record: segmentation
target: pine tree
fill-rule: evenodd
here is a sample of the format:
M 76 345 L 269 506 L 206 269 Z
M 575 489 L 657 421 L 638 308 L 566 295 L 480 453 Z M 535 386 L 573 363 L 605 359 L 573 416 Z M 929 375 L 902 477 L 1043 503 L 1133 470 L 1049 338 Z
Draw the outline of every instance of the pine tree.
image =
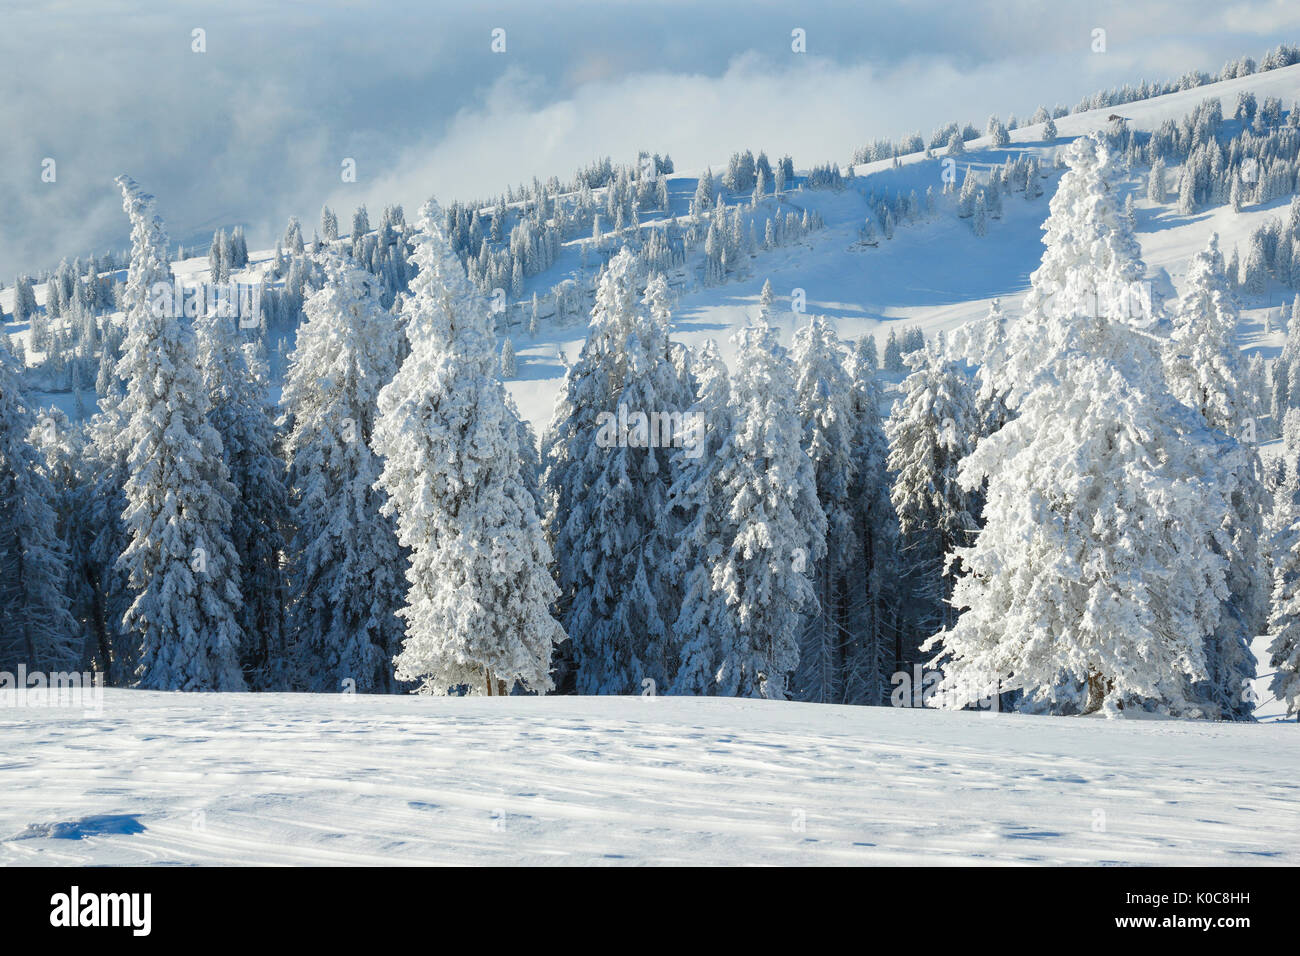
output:
M 122 406 L 125 388 L 116 371 L 120 357 L 120 340 L 117 334 L 108 334 L 102 346 L 100 369 L 96 384 L 99 410 L 87 423 L 83 465 L 86 473 L 87 499 L 85 519 L 89 532 L 84 572 L 92 593 L 93 658 L 100 662 L 110 684 L 125 685 L 133 679 L 136 650 L 126 636 L 122 622 L 131 597 L 125 574 L 116 564 L 128 541 L 123 515 L 126 505 L 123 489 L 127 471 L 126 422 Z
M 29 322 L 38 311 L 33 288 L 30 276 L 21 275 L 16 278 L 12 312 L 14 323 L 21 323 Z
M 770 320 L 773 310 L 773 306 L 775 298 L 770 279 L 766 279 L 761 290 L 759 302 L 760 314 L 765 320 Z
M 243 269 L 248 265 L 249 259 L 246 237 L 243 227 L 236 227 L 232 235 L 230 244 L 231 260 L 231 269 Z
M 1247 434 L 1246 419 L 1250 415 L 1249 402 L 1241 389 L 1245 374 L 1236 343 L 1237 309 L 1229 291 L 1217 235 L 1212 235 L 1206 249 L 1194 256 L 1187 273 L 1186 289 L 1173 314 L 1173 331 L 1165 365 L 1170 388 L 1176 398 L 1200 414 L 1207 425 L 1238 445 L 1239 467 L 1227 473 L 1230 484 L 1225 488 L 1232 506 L 1209 546 L 1229 558 L 1229 598 L 1224 602 L 1220 623 L 1206 649 L 1209 678 L 1201 693 L 1228 718 L 1246 718 L 1252 709 L 1251 696 L 1243 692 L 1255 675 L 1255 660 L 1249 644 L 1264 625 L 1267 595 L 1258 571 L 1260 526 L 1264 493 L 1258 477 L 1260 466 L 1252 440 L 1240 440 Z
M 972 223 L 974 234 L 979 237 L 984 237 L 987 233 L 987 207 L 984 192 L 981 190 L 975 197 L 973 212 Z
M 1051 202 L 1042 266 L 1034 273 L 1010 367 L 1016 417 L 982 443 L 961 467 L 960 479 L 967 489 L 988 481 L 984 529 L 973 546 L 958 553 L 968 571 L 957 584 L 952 605 L 965 609 L 952 629 L 933 638 L 927 647 L 943 643 L 941 700 L 957 707 L 997 692 L 1021 691 L 1021 707 L 1073 714 L 1128 704 L 1182 715 L 1202 712 L 1189 687 L 1207 677 L 1204 643 L 1218 622 L 1229 562 L 1204 547 L 1217 520 L 1229 507 L 1222 490 L 1221 460 L 1232 461 L 1234 452 L 1169 393 L 1148 339 L 1134 329 L 1113 291 L 1125 288 L 1145 271 L 1115 202 L 1106 148 L 1101 140 L 1085 136 L 1067 148 L 1068 170 Z
M 896 329 L 891 328 L 886 344 L 883 357 L 883 370 L 896 374 L 906 370 L 902 355 L 902 350 L 897 337 Z
M 128 448 L 124 520 L 129 541 L 118 562 L 127 573 L 133 600 L 123 622 L 139 648 L 135 674 L 137 686 L 151 689 L 240 690 L 245 686 L 238 659 L 242 636 L 236 616 L 241 600 L 239 560 L 230 539 L 230 502 L 235 495 L 222 454 L 221 438 L 206 420 L 209 404 L 197 360 L 194 330 L 167 311 L 151 309 L 151 284 L 169 276 L 166 232 L 154 209 L 154 200 L 128 177 L 118 177 L 125 209 L 131 221 L 133 248 L 125 295 L 127 334 L 117 372 L 128 382 L 122 406 Z
M 638 306 L 636 259 L 626 248 L 611 260 L 599 283 L 588 338 L 559 398 L 546 443 L 547 533 L 558 564 L 564 626 L 571 639 L 578 693 L 591 694 L 640 692 L 649 680 L 659 689 L 670 685 L 675 667 L 671 626 L 677 615 L 679 587 L 669 571 L 675 530 L 666 518 L 668 492 L 672 482 L 672 426 L 692 402 L 693 388 L 674 364 L 662 278 L 650 285 L 643 308 Z
M 967 166 L 966 173 L 959 193 L 957 207 L 959 218 L 969 218 L 973 215 L 977 194 L 979 190 L 979 184 L 975 176 L 973 166 Z
M 1152 203 L 1163 204 L 1166 200 L 1167 189 L 1166 178 L 1166 167 L 1163 159 L 1157 158 L 1153 163 L 1148 178 L 1148 198 Z
M 84 635 L 70 612 L 69 589 L 70 583 L 68 545 L 60 534 L 55 506 L 56 492 L 42 466 L 38 452 L 28 439 L 36 420 L 21 383 L 19 370 L 7 348 L 7 336 L 0 334 L 0 670 L 13 675 L 20 663 L 31 670 L 47 673 L 72 669 L 81 663 Z
M 803 616 L 817 599 L 809 575 L 816 557 L 823 553 L 827 522 L 818 498 L 813 464 L 800 446 L 801 429 L 796 405 L 794 374 L 773 329 L 761 322 L 737 332 L 739 349 L 731 396 L 732 433 L 718 453 L 721 462 L 716 478 L 722 503 L 721 549 L 710 568 L 711 587 L 721 594 L 731 615 L 714 623 L 722 629 L 714 692 L 721 696 L 785 698 L 787 677 L 798 666 L 799 634 Z
M 90 508 L 90 473 L 85 466 L 84 430 L 57 408 L 46 408 L 37 418 L 28 434 L 28 441 L 40 456 L 40 470 L 53 490 L 52 506 L 56 515 L 56 534 L 66 544 L 67 558 L 63 593 L 67 596 L 68 606 L 76 625 L 72 636 L 82 668 L 106 672 L 108 660 L 99 654 L 96 639 L 97 615 L 91 573 L 90 545 L 94 530 L 87 519 Z
M 716 693 L 723 648 L 721 635 L 733 619 L 724 594 L 712 585 L 712 570 L 719 561 L 723 546 L 721 535 L 726 523 L 726 501 L 719 478 L 723 464 L 719 453 L 731 437 L 730 378 L 714 342 L 708 339 L 691 361 L 697 384 L 696 399 L 689 412 L 697 424 L 693 444 L 677 452 L 674 459 L 675 479 L 669 493 L 670 508 L 682 527 L 672 559 L 674 571 L 680 576 L 682 595 L 679 615 L 673 625 L 674 639 L 680 663 L 669 692 L 702 697 Z
M 1290 409 L 1286 415 L 1283 458 L 1287 471 L 1275 500 L 1273 518 L 1278 548 L 1275 559 L 1271 604 L 1267 633 L 1271 640 L 1268 648 L 1269 664 L 1274 670 L 1269 689 L 1276 698 L 1286 704 L 1288 715 L 1300 713 L 1300 478 L 1297 474 L 1297 466 L 1300 462 L 1300 410 Z
M 1195 184 L 1195 175 L 1192 162 L 1184 163 L 1179 179 L 1178 212 L 1183 215 L 1190 215 L 1196 211 Z
M 812 464 L 817 493 L 827 523 L 823 551 L 810 553 L 807 560 L 812 569 L 817 602 L 809 609 L 800 642 L 799 665 L 791 688 L 800 700 L 840 704 L 843 700 L 848 628 L 846 578 L 849 565 L 858 550 L 851 495 L 856 463 L 853 454 L 853 390 L 836 336 L 824 318 L 814 316 L 795 335 L 792 357 L 795 373 L 796 407 L 803 433 L 802 445 Z
M 516 360 L 513 345 L 509 337 L 506 337 L 502 345 L 499 362 L 500 375 L 504 378 L 514 378 L 517 374 Z
M 1246 259 L 1241 263 L 1239 281 L 1242 291 L 1249 295 L 1261 295 L 1266 291 L 1268 277 L 1267 262 L 1260 235 L 1257 233 L 1252 236 Z
M 290 598 L 288 611 L 296 685 L 303 690 L 393 693 L 398 689 L 392 661 L 401 648 L 402 626 L 396 612 L 401 605 L 400 569 L 405 561 L 392 519 L 381 513 L 388 498 L 375 486 L 382 465 L 370 446 L 379 391 L 394 375 L 398 345 L 393 315 L 379 305 L 380 289 L 374 276 L 332 257 L 326 259 L 325 283 L 304 305 L 307 320 L 298 330 L 282 398 L 292 531 L 288 567 Z
M 386 460 L 379 481 L 390 497 L 384 513 L 397 515 L 400 543 L 410 551 L 407 600 L 401 612 L 407 632 L 397 664 L 401 679 L 421 682 L 421 691 L 441 694 L 465 687 L 470 692 L 502 693 L 517 682 L 526 690 L 552 690 L 549 668 L 553 650 L 565 634 L 549 610 L 559 592 L 547 568 L 551 559 L 537 511 L 538 499 L 530 484 L 532 449 L 520 446 L 526 433 L 494 367 L 492 316 L 486 300 L 471 286 L 445 235 L 441 209 L 432 200 L 421 209 L 422 237 L 413 257 L 419 268 L 403 315 L 411 350 L 393 381 L 381 391 L 373 447 Z
M 715 191 L 711 169 L 706 169 L 705 173 L 698 181 L 693 203 L 693 207 L 698 215 L 712 207 Z
M 886 426 L 890 449 L 887 469 L 894 476 L 891 498 L 899 524 L 904 577 L 907 584 L 909 643 L 904 646 L 905 662 L 911 663 L 913 641 L 951 623 L 952 615 L 948 603 L 958 571 L 950 565 L 951 556 L 971 544 L 978 529 L 980 506 L 979 488 L 968 490 L 958 483 L 958 464 L 972 452 L 980 429 L 971 382 L 962 364 L 943 359 L 933 347 L 911 355 L 914 371 L 902 382 L 903 397 L 896 405 Z
M 853 476 L 849 494 L 854 532 L 843 586 L 847 625 L 843 700 L 847 703 L 882 705 L 889 699 L 890 673 L 902 667 L 899 621 L 898 520 L 890 497 L 891 481 L 887 468 L 889 448 L 879 411 L 880 395 L 876 377 L 874 340 L 868 335 L 860 339 L 847 360 L 847 371 L 850 380 Z
M 231 318 L 209 313 L 198 322 L 199 358 L 210 403 L 208 419 L 221 438 L 224 458 L 233 488 L 230 536 L 240 563 L 242 600 L 236 615 L 244 640 L 239 653 L 246 681 L 254 689 L 287 689 L 290 679 L 284 608 L 287 595 L 282 570 L 288 510 L 283 464 L 275 450 L 278 437 L 266 398 L 270 378 L 258 343 L 241 343 Z

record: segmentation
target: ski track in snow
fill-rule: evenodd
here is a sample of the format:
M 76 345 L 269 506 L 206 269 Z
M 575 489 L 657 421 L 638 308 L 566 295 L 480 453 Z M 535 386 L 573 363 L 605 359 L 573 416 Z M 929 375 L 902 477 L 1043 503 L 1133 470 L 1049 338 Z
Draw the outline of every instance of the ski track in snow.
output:
M 1294 725 L 1236 725 L 1182 721 L 1115 721 L 715 699 L 653 698 L 388 698 L 276 694 L 188 694 L 106 690 L 102 716 L 71 709 L 0 709 L 0 863 L 9 864 L 860 864 L 1300 864 L 1300 757 Z

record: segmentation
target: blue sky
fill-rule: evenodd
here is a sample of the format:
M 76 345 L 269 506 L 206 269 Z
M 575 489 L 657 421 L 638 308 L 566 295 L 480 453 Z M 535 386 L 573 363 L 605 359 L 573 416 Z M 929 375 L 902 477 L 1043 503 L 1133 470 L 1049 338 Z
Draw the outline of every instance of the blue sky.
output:
M 402 202 L 410 212 L 431 193 L 446 199 L 494 195 L 507 184 L 560 175 L 603 155 L 630 160 L 638 148 L 670 153 L 682 171 L 723 163 L 733 150 L 749 148 L 792 154 L 798 166 L 845 158 L 861 143 L 960 120 L 981 126 L 991 112 L 1025 118 L 1039 105 L 1072 104 L 1086 94 L 1118 83 L 1170 79 L 1188 70 L 1218 71 L 1226 59 L 1260 55 L 1280 42 L 1300 43 L 1300 4 L 1292 2 L 983 2 L 784 3 L 572 2 L 471 3 L 361 2 L 40 2 L 8 0 L 0 38 L 0 274 L 54 267 L 60 258 L 124 247 L 128 231 L 111 180 L 126 171 L 155 193 L 175 240 L 204 241 L 217 226 L 245 225 L 254 246 L 273 244 L 289 215 L 299 215 L 310 232 L 327 200 L 346 226 L 357 203 Z M 357 183 L 341 183 L 340 162 L 356 159 Z M 790 51 L 794 28 L 806 31 L 807 53 Z M 57 181 L 41 182 L 42 159 L 56 160 Z M 506 53 L 489 49 L 494 28 L 506 30 Z M 1106 30 L 1106 53 L 1092 52 L 1092 30 Z M 206 53 L 191 52 L 195 28 L 206 30 Z

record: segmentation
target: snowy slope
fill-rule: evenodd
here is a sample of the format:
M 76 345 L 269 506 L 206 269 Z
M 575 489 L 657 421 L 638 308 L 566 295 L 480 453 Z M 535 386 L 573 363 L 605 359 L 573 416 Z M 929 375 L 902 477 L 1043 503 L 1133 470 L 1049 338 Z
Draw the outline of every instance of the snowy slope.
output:
M 675 305 L 674 338 L 695 346 L 713 337 L 729 362 L 735 359 L 730 334 L 754 318 L 763 281 L 771 278 L 779 309 L 788 309 L 792 289 L 804 289 L 808 313 L 828 315 L 844 340 L 874 332 L 881 347 L 892 326 L 919 325 L 928 337 L 986 315 L 990 301 L 998 297 L 1012 316 L 1042 253 L 1041 228 L 1058 175 L 1051 167 L 1056 151 L 1073 137 L 1105 128 L 1112 113 L 1125 117 L 1133 129 L 1152 131 L 1167 119 L 1180 119 L 1208 97 L 1218 97 L 1230 117 L 1239 91 L 1253 91 L 1260 102 L 1267 96 L 1279 96 L 1288 109 L 1300 96 L 1300 64 L 1118 106 L 1057 118 L 1058 140 L 1043 143 L 1041 125 L 1026 125 L 1010 132 L 1010 146 L 995 149 L 985 137 L 969 141 L 954 167 L 959 185 L 969 165 L 981 172 L 1023 153 L 1037 157 L 1051 174 L 1043 183 L 1045 195 L 1028 202 L 1018 192 L 1005 199 L 1005 217 L 990 222 L 988 236 L 975 237 L 968 220 L 958 220 L 945 197 L 934 219 L 899 226 L 894 238 L 870 249 L 856 244 L 857 233 L 868 210 L 866 192 L 942 191 L 943 156 L 926 161 L 921 153 L 902 158 L 898 170 L 888 161 L 854 166 L 855 177 L 844 191 L 791 190 L 781 211 L 812 209 L 822 214 L 827 226 L 792 247 L 763 252 L 749 260 L 749 277 L 688 293 Z M 1140 169 L 1123 186 L 1135 192 L 1142 252 L 1159 287 L 1175 292 L 1188 259 L 1204 246 L 1211 232 L 1218 231 L 1226 255 L 1268 216 L 1286 212 L 1287 199 L 1235 213 L 1225 205 L 1184 217 L 1177 214 L 1172 201 L 1157 209 L 1145 199 L 1146 169 Z M 564 372 L 557 350 L 574 360 L 586 333 L 582 324 L 542 329 L 535 340 L 518 328 L 512 335 L 520 373 L 508 385 L 523 415 L 540 431 L 549 420 Z M 1276 288 L 1259 302 L 1246 302 L 1240 343 L 1273 358 L 1280 350 L 1286 333 L 1277 321 L 1270 336 L 1262 333 L 1263 312 L 1292 298 Z M 548 291 L 578 268 L 581 239 L 567 243 L 554 267 L 525 281 L 523 299 Z M 684 216 L 701 170 L 669 178 L 673 212 Z M 174 263 L 174 271 L 190 282 L 204 278 L 209 264 L 206 255 Z M 252 252 L 256 268 L 233 278 L 246 282 L 263 271 L 272 252 Z M 780 325 L 786 345 L 803 317 L 786 313 Z M 12 310 L 13 289 L 0 290 L 0 309 Z M 8 332 L 25 340 L 28 327 L 9 325 Z M 60 396 L 40 395 L 39 399 L 71 408 Z M 38 304 L 46 301 L 43 283 L 34 287 Z M 862 128 L 863 143 L 879 131 Z M 796 157 L 811 164 L 828 157 Z M 712 165 L 716 176 L 726 163 Z
M 920 326 L 928 337 L 984 316 L 995 297 L 1012 316 L 1042 255 L 1041 229 L 1059 173 L 1051 168 L 1057 151 L 1076 136 L 1106 128 L 1112 113 L 1126 117 L 1131 128 L 1151 132 L 1167 119 L 1180 120 L 1209 97 L 1218 97 L 1230 118 L 1239 92 L 1252 90 L 1261 103 L 1266 96 L 1279 96 L 1288 110 L 1300 96 L 1300 64 L 1119 106 L 1057 118 L 1058 140 L 1045 144 L 1040 124 L 1011 130 L 1009 147 L 993 148 L 986 136 L 968 142 L 954 169 L 959 186 L 969 165 L 983 172 L 1023 153 L 1037 157 L 1051 175 L 1043 183 L 1044 195 L 1028 202 L 1017 192 L 1006 198 L 1004 218 L 990 222 L 987 237 L 974 236 L 969 220 L 957 219 L 950 199 L 942 198 L 935 218 L 898 226 L 894 238 L 869 249 L 855 243 L 867 211 L 866 192 L 942 191 L 943 156 L 926 161 L 921 153 L 902 158 L 899 170 L 888 161 L 854 166 L 855 177 L 844 191 L 791 190 L 782 210 L 812 208 L 823 215 L 827 226 L 791 248 L 760 253 L 749 262 L 750 277 L 683 295 L 674 312 L 674 338 L 695 346 L 712 337 L 729 363 L 735 361 L 730 335 L 757 315 L 759 293 L 765 279 L 771 278 L 779 309 L 788 309 L 793 288 L 805 290 L 808 313 L 828 316 L 846 341 L 873 332 L 882 348 L 891 326 Z M 1229 205 L 1180 216 L 1173 200 L 1157 208 L 1146 199 L 1146 168 L 1141 168 L 1121 185 L 1135 194 L 1138 238 L 1157 290 L 1176 294 L 1187 262 L 1217 230 L 1226 256 L 1270 215 L 1285 215 L 1288 198 L 1234 213 Z M 523 415 L 540 428 L 548 422 L 563 371 L 554 354 L 560 344 L 571 359 L 577 355 L 583 329 L 545 330 L 536 341 L 515 335 L 520 377 L 509 384 Z M 1260 301 L 1246 301 L 1240 338 L 1243 347 L 1261 347 L 1267 359 L 1278 354 L 1286 334 L 1275 320 L 1272 336 L 1262 335 L 1263 311 L 1294 297 L 1276 288 Z M 693 195 L 697 179 L 677 176 L 669 181 L 675 207 Z M 546 291 L 558 277 L 555 268 L 526 282 L 525 295 Z M 805 317 L 786 313 L 780 325 L 785 345 Z
M 1300 753 L 1294 726 L 1055 718 L 716 699 L 554 698 L 366 698 L 277 694 L 177 694 L 108 690 L 102 717 L 85 717 L 80 710 L 0 710 L 0 862 L 9 864 L 690 863 L 698 864 L 1013 863 L 1300 864 Z

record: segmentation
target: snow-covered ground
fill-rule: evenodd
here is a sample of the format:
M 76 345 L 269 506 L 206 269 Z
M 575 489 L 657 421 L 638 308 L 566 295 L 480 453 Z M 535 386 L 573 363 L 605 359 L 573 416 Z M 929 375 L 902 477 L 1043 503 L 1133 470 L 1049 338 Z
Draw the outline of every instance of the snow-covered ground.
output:
M 1294 725 L 1068 718 L 683 698 L 372 698 L 278 694 L 170 694 L 109 689 L 98 718 L 76 710 L 0 710 L 0 862 L 8 864 L 405 864 L 428 863 L 946 864 L 1299 864 L 1300 855 L 1300 738 Z

